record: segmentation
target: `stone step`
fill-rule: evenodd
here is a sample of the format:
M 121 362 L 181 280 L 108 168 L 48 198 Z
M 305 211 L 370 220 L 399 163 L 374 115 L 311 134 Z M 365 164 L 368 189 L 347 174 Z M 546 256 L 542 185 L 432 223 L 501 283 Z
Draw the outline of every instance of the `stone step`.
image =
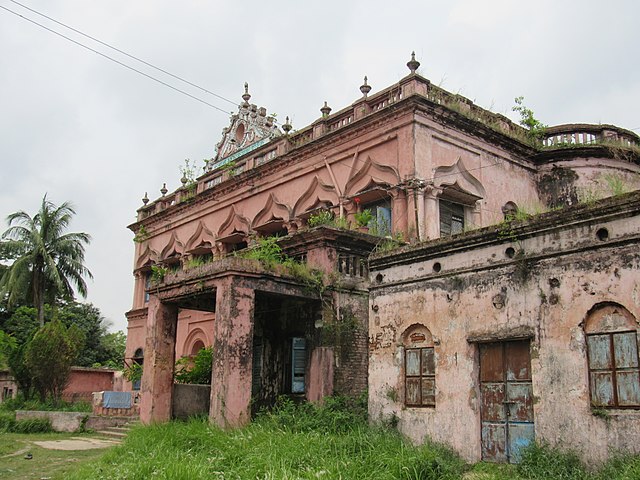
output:
M 127 436 L 128 431 L 115 431 L 111 429 L 114 428 L 118 428 L 116 427 L 110 427 L 110 429 L 105 429 L 96 431 L 96 434 L 103 436 L 115 438 L 123 438 Z

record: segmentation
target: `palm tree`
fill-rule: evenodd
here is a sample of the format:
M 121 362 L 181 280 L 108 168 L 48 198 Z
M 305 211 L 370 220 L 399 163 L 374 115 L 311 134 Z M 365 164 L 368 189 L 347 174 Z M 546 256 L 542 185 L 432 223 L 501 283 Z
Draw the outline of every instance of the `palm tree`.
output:
M 66 202 L 58 206 L 49 201 L 45 193 L 39 212 L 33 217 L 23 211 L 16 212 L 6 217 L 9 227 L 2 235 L 2 244 L 5 256 L 15 261 L 5 270 L 0 279 L 0 291 L 6 298 L 9 306 L 25 299 L 30 294 L 33 305 L 37 310 L 40 326 L 44 326 L 44 302 L 54 303 L 57 298 L 74 299 L 74 286 L 78 293 L 86 298 L 87 288 L 84 277 L 92 278 L 92 274 L 84 265 L 85 245 L 91 240 L 87 233 L 64 233 L 76 212 L 70 203 Z

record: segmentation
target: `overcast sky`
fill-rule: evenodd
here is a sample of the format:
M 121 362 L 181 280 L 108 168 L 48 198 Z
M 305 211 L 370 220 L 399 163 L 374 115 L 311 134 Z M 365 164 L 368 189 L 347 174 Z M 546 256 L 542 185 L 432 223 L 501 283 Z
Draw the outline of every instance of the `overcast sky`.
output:
M 466 96 L 479 105 L 516 119 L 511 111 L 515 97 L 525 95 L 525 102 L 545 124 L 579 123 L 610 123 L 640 132 L 640 64 L 638 60 L 640 1 L 546 1 L 468 0 L 441 2 L 343 1 L 304 2 L 298 1 L 110 0 L 18 0 L 25 5 L 218 94 L 239 103 L 245 80 L 250 84 L 251 101 L 278 115 L 280 123 L 288 114 L 297 130 L 316 120 L 324 100 L 336 111 L 356 101 L 365 74 L 375 93 L 410 73 L 405 65 L 414 49 L 421 64 L 419 73 L 447 90 Z M 78 213 L 70 229 L 93 235 L 85 260 L 94 276 L 87 299 L 99 307 L 116 329 L 126 330 L 125 312 L 132 306 L 134 235 L 125 227 L 133 222 L 145 191 L 155 199 L 164 181 L 171 191 L 179 186 L 180 166 L 187 157 L 202 165 L 202 159 L 211 157 L 230 116 L 156 83 L 0 8 L 0 218 L 20 209 L 35 213 L 45 192 L 55 204 L 71 200 Z M 229 113 L 237 107 L 153 70 L 32 13 L 10 0 L 0 0 L 0 4 L 213 104 Z

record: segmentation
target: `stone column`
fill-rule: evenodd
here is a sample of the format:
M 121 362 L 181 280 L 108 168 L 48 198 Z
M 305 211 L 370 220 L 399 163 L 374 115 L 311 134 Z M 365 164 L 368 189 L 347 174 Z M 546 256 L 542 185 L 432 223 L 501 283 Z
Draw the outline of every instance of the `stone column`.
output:
M 482 200 L 475 201 L 474 207 L 471 214 L 471 223 L 472 223 L 471 227 L 475 229 L 482 227 L 482 214 L 481 216 L 482 208 Z
M 438 198 L 442 192 L 441 188 L 429 186 L 425 194 L 425 206 L 426 224 L 425 239 L 432 239 L 439 238 L 440 234 L 440 226 L 439 211 Z
M 408 212 L 407 205 L 407 196 L 405 191 L 398 188 L 389 192 L 391 196 L 392 220 L 392 233 L 402 232 L 404 238 L 407 242 L 409 239 L 407 234 L 408 230 L 408 220 L 407 216 Z
M 420 241 L 422 241 L 429 237 L 426 236 L 426 225 L 427 219 L 425 216 L 425 188 L 421 185 L 415 187 L 415 197 L 416 201 L 418 237 Z
M 175 360 L 175 342 L 178 311 L 176 306 L 162 303 L 156 295 L 150 295 L 148 310 L 146 330 L 146 341 L 144 353 L 144 368 L 141 391 L 140 420 L 144 423 L 162 422 L 171 420 L 174 366 Z
M 144 295 L 145 279 L 143 273 L 140 271 L 134 271 L 134 296 L 132 304 L 132 308 L 137 309 L 144 305 Z
M 241 285 L 232 277 L 228 277 L 216 283 L 216 316 L 214 324 L 213 356 L 210 413 L 210 421 L 222 428 L 238 427 L 249 423 L 252 381 L 252 361 L 253 319 L 255 295 L 253 289 Z

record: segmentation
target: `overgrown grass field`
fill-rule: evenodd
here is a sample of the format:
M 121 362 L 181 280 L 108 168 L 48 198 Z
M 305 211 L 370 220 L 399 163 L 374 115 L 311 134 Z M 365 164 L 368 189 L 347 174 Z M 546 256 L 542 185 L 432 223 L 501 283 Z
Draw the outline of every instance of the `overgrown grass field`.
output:
M 408 443 L 392 430 L 368 426 L 362 409 L 343 400 L 332 400 L 321 408 L 284 402 L 273 413 L 260 415 L 252 424 L 242 429 L 225 432 L 210 425 L 203 419 L 134 428 L 123 444 L 107 451 L 99 460 L 82 466 L 75 472 L 65 474 L 68 479 L 243 479 L 279 480 L 284 479 L 363 479 L 441 480 L 454 479 L 483 480 L 530 479 L 625 480 L 640 479 L 640 457 L 629 456 L 611 461 L 599 472 L 589 472 L 574 456 L 542 447 L 530 448 L 520 466 L 486 464 L 468 465 L 446 447 L 434 444 L 415 446 Z

